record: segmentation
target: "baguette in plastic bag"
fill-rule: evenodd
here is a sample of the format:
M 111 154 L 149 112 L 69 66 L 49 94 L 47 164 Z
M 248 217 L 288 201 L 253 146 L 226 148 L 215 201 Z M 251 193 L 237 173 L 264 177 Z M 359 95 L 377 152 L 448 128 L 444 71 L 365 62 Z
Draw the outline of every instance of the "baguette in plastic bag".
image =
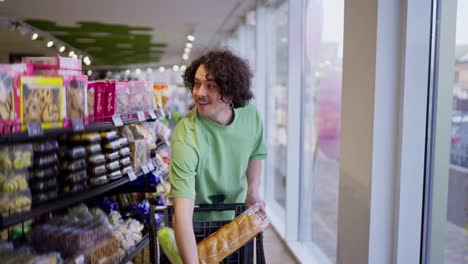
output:
M 199 263 L 205 264 L 218 263 L 233 253 L 244 245 L 261 232 L 265 231 L 269 227 L 270 222 L 266 216 L 260 212 L 260 204 L 255 204 L 249 208 L 237 217 L 203 240 L 197 243 L 197 247 L 199 260 Z

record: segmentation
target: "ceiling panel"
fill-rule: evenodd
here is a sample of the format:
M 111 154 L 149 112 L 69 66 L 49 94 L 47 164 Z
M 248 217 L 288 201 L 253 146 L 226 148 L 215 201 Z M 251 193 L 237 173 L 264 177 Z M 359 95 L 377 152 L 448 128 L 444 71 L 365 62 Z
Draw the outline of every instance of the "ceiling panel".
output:
M 127 27 L 135 27 L 132 33 L 141 34 L 140 40 L 149 43 L 162 43 L 163 47 L 152 48 L 161 52 L 158 64 L 178 64 L 183 63 L 182 56 L 185 45 L 187 34 L 193 33 L 195 38 L 192 54 L 196 54 L 205 49 L 214 47 L 219 39 L 223 36 L 242 20 L 243 15 L 254 6 L 256 0 L 200 0 L 196 1 L 190 0 L 84 0 L 77 1 L 66 0 L 6 0 L 0 3 L 0 16 L 6 16 L 21 20 L 47 20 L 56 23 L 57 28 L 50 32 L 58 38 L 62 36 L 70 42 L 70 37 L 62 32 L 60 27 L 78 27 L 80 22 L 89 23 L 88 26 L 122 25 L 123 30 Z M 82 38 L 79 47 L 92 46 L 92 40 L 109 37 L 109 32 L 96 30 L 87 40 L 86 36 L 77 35 L 72 38 Z M 0 34 L 0 51 L 5 52 L 10 44 L 4 41 L 4 37 Z M 148 32 L 149 28 L 149 39 L 144 40 L 144 34 Z M 32 41 L 25 36 L 24 41 Z M 118 32 L 111 32 L 114 34 L 118 35 Z M 94 53 L 99 52 L 96 48 Z M 140 53 L 140 57 L 145 56 Z M 154 52 L 153 57 L 157 57 Z

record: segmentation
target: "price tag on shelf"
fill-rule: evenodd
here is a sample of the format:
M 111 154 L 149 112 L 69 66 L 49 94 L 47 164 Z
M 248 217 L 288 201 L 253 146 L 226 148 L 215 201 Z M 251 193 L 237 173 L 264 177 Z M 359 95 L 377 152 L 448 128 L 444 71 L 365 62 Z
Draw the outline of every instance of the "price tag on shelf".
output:
M 152 162 L 148 162 L 148 165 L 147 165 L 150 171 L 154 171 L 155 169 L 154 164 L 153 166 Z
M 155 113 L 153 112 L 155 111 L 148 111 L 148 115 L 149 114 L 151 119 L 156 119 L 157 117 Z
M 145 115 L 143 111 L 139 111 L 137 112 L 138 120 L 141 121 L 145 121 L 146 119 Z
M 32 122 L 27 124 L 28 135 L 31 136 L 39 136 L 43 135 L 43 130 L 41 124 L 42 123 L 36 122 Z
M 82 119 L 74 119 L 70 122 L 72 122 L 72 130 L 75 132 L 84 131 L 84 123 Z
M 133 170 L 129 170 L 127 173 L 128 176 L 130 180 L 131 181 L 137 180 L 135 179 L 137 178 L 135 172 Z
M 142 165 L 142 167 L 141 167 L 144 174 L 148 174 L 150 170 L 149 169 L 147 166 L 148 165 Z
M 114 126 L 118 127 L 123 126 L 123 123 L 121 118 L 120 115 L 115 115 L 113 116 L 112 117 L 112 118 Z

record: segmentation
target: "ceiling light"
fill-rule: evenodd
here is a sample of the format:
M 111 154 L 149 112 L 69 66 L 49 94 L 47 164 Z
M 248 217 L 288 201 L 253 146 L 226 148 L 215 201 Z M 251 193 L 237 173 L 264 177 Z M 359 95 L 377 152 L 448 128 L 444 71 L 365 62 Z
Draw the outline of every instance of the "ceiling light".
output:
M 73 59 L 77 59 L 78 57 L 75 53 L 72 57 Z
M 184 59 L 182 60 L 188 60 L 189 56 L 187 54 L 183 54 L 182 58 Z
M 182 65 L 180 68 L 181 71 L 185 71 L 186 69 L 186 65 Z
M 178 65 L 174 65 L 172 68 L 173 71 L 177 72 L 179 70 L 179 66 Z
M 141 71 L 138 67 L 135 71 L 135 72 L 138 76 L 141 72 Z
M 38 38 L 38 34 L 36 33 L 34 33 L 31 38 L 32 40 L 36 40 Z
M 188 35 L 187 38 L 189 41 L 193 42 L 195 39 L 196 38 L 192 35 Z
M 74 57 L 72 56 L 76 54 L 75 53 L 74 51 L 70 51 L 69 54 L 70 57 Z
M 165 67 L 161 67 L 163 66 L 159 67 L 159 72 L 164 72 L 165 71 Z
M 92 70 L 88 70 L 87 73 L 88 76 L 91 76 L 92 74 Z
M 83 59 L 83 61 L 85 64 L 89 66 L 91 63 L 91 61 L 88 56 L 85 56 Z
M 185 47 L 184 52 L 188 54 L 188 52 L 189 54 L 191 50 L 190 49 L 190 48 L 186 48 Z
M 130 75 L 131 72 L 128 68 L 125 72 L 125 75 Z
M 186 43 L 186 48 L 192 48 L 193 44 L 191 43 Z
M 147 68 L 146 72 L 147 70 L 147 73 L 151 73 L 152 71 L 152 69 L 151 68 Z
M 49 41 L 47 44 L 47 47 L 52 47 L 54 43 L 53 41 Z
M 66 48 L 64 47 L 66 46 L 61 46 L 59 50 L 59 52 L 64 52 Z

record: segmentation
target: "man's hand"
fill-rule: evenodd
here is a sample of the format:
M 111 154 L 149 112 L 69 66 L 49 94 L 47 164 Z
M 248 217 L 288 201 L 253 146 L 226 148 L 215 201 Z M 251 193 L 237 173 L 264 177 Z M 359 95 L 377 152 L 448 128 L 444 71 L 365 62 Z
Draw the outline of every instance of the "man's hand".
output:
M 245 203 L 247 207 L 247 208 L 257 203 L 261 204 L 260 205 L 260 210 L 265 216 L 266 214 L 266 209 L 265 211 L 266 203 L 258 194 L 258 192 L 256 193 L 252 192 L 248 192 Z

